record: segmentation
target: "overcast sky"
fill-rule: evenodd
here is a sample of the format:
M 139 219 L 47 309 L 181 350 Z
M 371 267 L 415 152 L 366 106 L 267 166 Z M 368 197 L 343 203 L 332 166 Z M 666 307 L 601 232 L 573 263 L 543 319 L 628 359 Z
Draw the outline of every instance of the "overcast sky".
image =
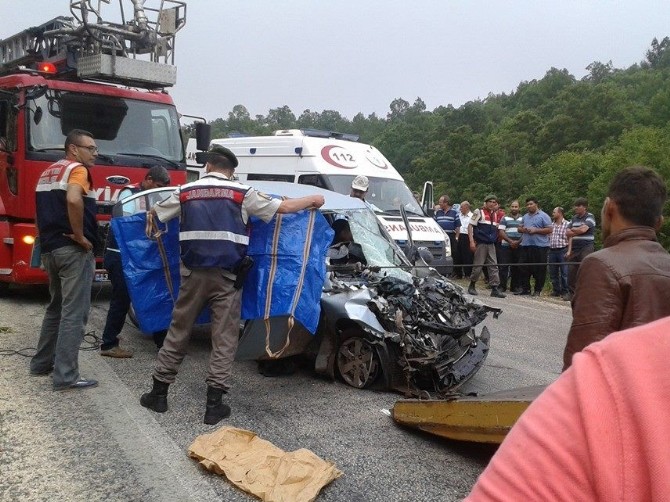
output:
M 465 102 L 515 90 L 519 82 L 541 78 L 550 67 L 564 68 L 579 79 L 585 75 L 587 66 L 594 61 L 611 62 L 617 68 L 625 68 L 642 60 L 653 38 L 670 37 L 670 0 L 490 0 L 338 0 L 187 0 L 187 21 L 176 40 L 177 85 L 170 91 L 181 113 L 203 116 L 210 120 L 226 116 L 235 104 L 244 104 L 253 116 L 287 104 L 298 117 L 306 108 L 312 111 L 335 110 L 350 119 L 358 112 L 385 117 L 392 99 L 403 98 L 411 103 L 420 96 L 430 110 L 449 103 L 457 107 Z M 39 25 L 58 15 L 69 15 L 69 0 L 0 0 L 0 39 L 29 26 Z M 118 0 L 113 0 L 108 12 L 115 14 Z M 146 6 L 158 5 L 158 0 L 147 0 Z

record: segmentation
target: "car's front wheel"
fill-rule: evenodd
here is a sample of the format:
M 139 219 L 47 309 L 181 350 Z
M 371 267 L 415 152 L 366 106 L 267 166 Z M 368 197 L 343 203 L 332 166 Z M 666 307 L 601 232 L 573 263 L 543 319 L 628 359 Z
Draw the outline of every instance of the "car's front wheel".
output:
M 346 384 L 356 388 L 362 389 L 370 386 L 378 379 L 380 372 L 380 363 L 378 355 L 373 345 L 358 332 L 348 333 L 345 332 L 338 347 L 336 358 L 336 364 L 338 372 Z

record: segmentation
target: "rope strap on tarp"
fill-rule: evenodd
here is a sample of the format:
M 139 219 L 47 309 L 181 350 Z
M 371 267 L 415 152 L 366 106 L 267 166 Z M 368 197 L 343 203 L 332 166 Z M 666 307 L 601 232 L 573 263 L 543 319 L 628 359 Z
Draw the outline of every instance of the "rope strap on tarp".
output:
M 173 303 L 175 302 L 174 288 L 171 275 L 166 251 L 162 240 L 162 236 L 167 230 L 167 225 L 165 230 L 160 228 L 157 223 L 157 218 L 154 212 L 150 210 L 147 214 L 145 232 L 148 239 L 156 241 L 163 266 L 163 271 L 166 281 Z
M 273 285 L 278 266 L 278 252 L 279 238 L 281 229 L 282 215 L 278 213 L 273 234 L 272 247 L 271 251 L 272 255 L 268 283 L 266 289 L 266 298 L 264 316 L 263 320 L 266 330 L 266 345 L 265 349 L 267 354 L 270 358 L 279 358 L 290 345 L 290 335 L 295 323 L 295 313 L 303 288 L 311 247 L 312 237 L 314 229 L 316 211 L 309 209 L 309 216 L 303 248 L 301 270 L 292 301 L 290 314 L 288 318 L 288 329 L 284 346 L 276 352 L 272 351 L 270 345 L 270 315 L 272 303 L 272 295 Z

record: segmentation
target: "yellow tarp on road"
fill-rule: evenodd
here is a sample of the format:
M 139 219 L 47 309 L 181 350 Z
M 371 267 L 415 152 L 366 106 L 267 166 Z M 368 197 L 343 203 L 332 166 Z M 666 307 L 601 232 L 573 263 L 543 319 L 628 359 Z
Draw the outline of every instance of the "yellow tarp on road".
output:
M 189 449 L 189 456 L 196 459 L 208 470 L 224 475 L 228 480 L 239 488 L 268 502 L 307 502 L 315 500 L 322 488 L 343 474 L 332 463 L 325 461 L 307 449 L 300 449 L 293 452 L 286 452 L 267 441 L 260 438 L 251 431 L 225 426 L 210 434 L 205 434 L 197 437 Z

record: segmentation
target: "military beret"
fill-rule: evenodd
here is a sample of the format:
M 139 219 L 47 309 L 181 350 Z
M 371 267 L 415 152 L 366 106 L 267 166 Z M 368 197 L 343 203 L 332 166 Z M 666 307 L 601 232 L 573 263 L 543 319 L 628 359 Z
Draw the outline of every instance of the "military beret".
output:
M 212 144 L 207 152 L 207 160 L 211 159 L 214 155 L 226 157 L 230 162 L 233 168 L 236 168 L 238 165 L 238 160 L 234 153 L 229 149 L 221 145 Z

